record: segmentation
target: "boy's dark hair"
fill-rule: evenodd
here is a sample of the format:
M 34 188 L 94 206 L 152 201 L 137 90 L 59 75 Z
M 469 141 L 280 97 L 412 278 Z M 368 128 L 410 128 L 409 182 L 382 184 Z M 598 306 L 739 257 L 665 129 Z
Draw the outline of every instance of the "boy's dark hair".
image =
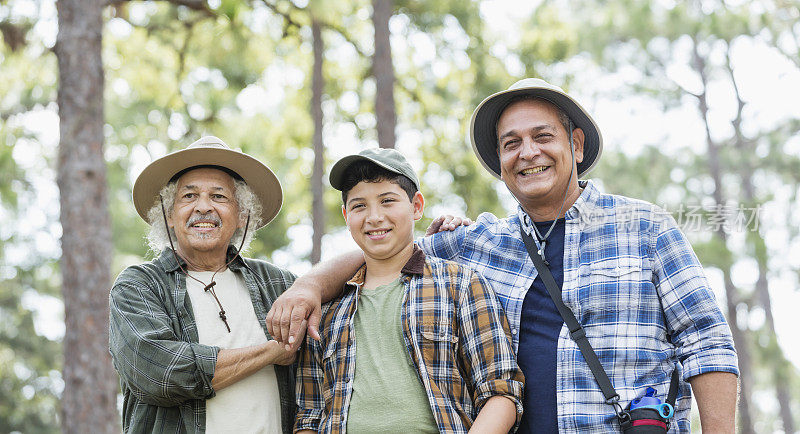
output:
M 376 182 L 387 181 L 399 185 L 406 193 L 411 201 L 418 190 L 414 183 L 407 177 L 383 168 L 374 163 L 367 161 L 358 161 L 349 166 L 343 178 L 342 185 L 342 198 L 343 204 L 346 204 L 348 194 L 350 190 L 360 182 Z

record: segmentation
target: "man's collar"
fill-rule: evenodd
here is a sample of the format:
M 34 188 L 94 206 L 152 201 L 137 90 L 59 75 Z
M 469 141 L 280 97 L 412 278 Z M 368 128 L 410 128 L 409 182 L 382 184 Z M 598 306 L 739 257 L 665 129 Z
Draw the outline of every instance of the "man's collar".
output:
M 176 254 L 174 254 L 171 248 L 165 247 L 160 254 L 157 259 L 157 260 L 162 266 L 166 272 L 172 272 L 177 271 L 181 267 L 185 267 L 186 265 L 185 261 Z
M 583 190 L 579 197 L 567 213 L 566 216 L 568 219 L 577 218 L 581 214 L 591 214 L 597 205 L 597 202 L 601 194 L 600 192 L 591 180 L 580 180 L 579 185 Z
M 578 180 L 579 186 L 583 190 L 579 196 L 570 208 L 565 214 L 567 220 L 575 218 L 580 214 L 586 214 L 594 205 L 600 193 L 591 180 Z M 532 221 L 520 204 L 517 208 L 517 215 L 525 232 L 530 236 L 532 229 Z
M 411 256 L 401 270 L 401 274 L 422 275 L 424 270 L 425 258 L 425 252 L 421 249 L 414 242 Z M 364 264 L 346 284 L 349 285 L 360 286 L 364 284 L 366 275 L 366 264 Z
M 159 255 L 158 260 L 166 272 L 174 272 L 178 270 L 182 267 L 186 269 L 187 265 L 183 258 L 172 252 L 170 248 L 166 246 Z M 247 266 L 240 255 L 228 265 L 228 268 L 235 271 Z M 232 260 L 237 253 L 237 249 L 233 246 L 229 244 L 226 254 L 226 263 Z

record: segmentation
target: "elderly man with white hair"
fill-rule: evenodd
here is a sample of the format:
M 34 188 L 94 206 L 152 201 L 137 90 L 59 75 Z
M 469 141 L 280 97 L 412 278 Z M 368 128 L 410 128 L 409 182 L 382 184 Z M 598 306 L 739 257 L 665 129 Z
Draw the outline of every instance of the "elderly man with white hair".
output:
M 293 274 L 266 262 L 242 257 L 254 231 L 266 224 L 278 214 L 283 199 L 280 184 L 271 170 L 253 157 L 231 149 L 217 137 L 204 137 L 186 148 L 154 161 L 141 173 L 134 184 L 133 197 L 138 214 L 150 224 L 149 243 L 160 254 L 153 261 L 129 267 L 120 274 L 110 291 L 110 350 L 123 390 L 123 428 L 125 432 L 291 432 L 295 414 L 293 352 L 288 352 L 268 334 L 264 319 L 274 300 L 296 280 Z

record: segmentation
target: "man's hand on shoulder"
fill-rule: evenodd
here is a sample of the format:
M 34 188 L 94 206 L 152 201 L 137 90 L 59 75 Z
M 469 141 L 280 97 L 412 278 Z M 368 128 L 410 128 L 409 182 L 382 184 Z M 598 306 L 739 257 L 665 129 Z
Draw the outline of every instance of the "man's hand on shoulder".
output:
M 460 226 L 468 226 L 473 223 L 471 219 L 464 217 L 460 217 L 449 215 L 443 215 L 434 219 L 426 230 L 425 235 L 428 236 L 441 232 L 454 230 Z
M 320 339 L 318 328 L 321 317 L 321 291 L 317 289 L 310 289 L 306 286 L 312 283 L 301 277 L 296 280 L 294 284 L 275 301 L 267 315 L 266 320 L 267 329 L 273 338 L 285 347 L 285 351 L 293 353 L 297 350 L 305 337 L 306 329 L 311 337 L 316 340 Z
M 322 302 L 327 302 L 340 295 L 345 284 L 364 263 L 363 253 L 359 250 L 343 253 L 335 258 L 318 263 L 307 273 L 297 278 L 292 286 L 275 301 L 267 315 L 266 322 L 268 331 L 273 338 L 284 345 L 287 351 L 296 351 L 305 338 L 306 328 L 313 339 L 320 340 L 319 329 Z

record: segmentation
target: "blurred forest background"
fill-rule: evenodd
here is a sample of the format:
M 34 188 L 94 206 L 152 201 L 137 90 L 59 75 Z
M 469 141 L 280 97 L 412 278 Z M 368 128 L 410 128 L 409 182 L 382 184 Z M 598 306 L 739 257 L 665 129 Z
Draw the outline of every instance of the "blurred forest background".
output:
M 650 200 L 671 212 L 693 242 L 734 333 L 742 370 L 738 426 L 740 433 L 797 432 L 800 428 L 800 339 L 796 337 L 800 279 L 800 4 L 797 0 L 606 1 L 417 0 L 0 0 L 0 317 L 0 432 L 118 432 L 117 383 L 107 351 L 107 293 L 113 279 L 125 266 L 150 258 L 144 239 L 146 228 L 131 204 L 131 183 L 148 162 L 210 133 L 268 163 L 282 181 L 286 199 L 280 216 L 258 234 L 249 253 L 300 273 L 350 242 L 342 230 L 338 196 L 323 179 L 335 159 L 369 146 L 393 146 L 406 153 L 420 173 L 428 205 L 420 232 L 434 216 L 446 212 L 474 217 L 486 210 L 504 216 L 515 207 L 504 187 L 480 167 L 469 146 L 467 131 L 471 111 L 482 99 L 524 77 L 540 77 L 566 88 L 593 113 L 605 137 L 604 155 L 591 176 L 605 191 Z

